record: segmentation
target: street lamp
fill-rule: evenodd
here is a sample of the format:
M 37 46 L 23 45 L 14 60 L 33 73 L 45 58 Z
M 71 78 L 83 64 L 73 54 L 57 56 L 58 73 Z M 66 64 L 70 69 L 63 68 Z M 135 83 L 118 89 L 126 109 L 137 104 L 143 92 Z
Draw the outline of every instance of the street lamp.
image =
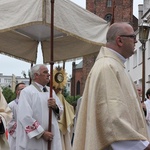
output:
M 148 39 L 150 26 L 149 25 L 146 18 L 142 20 L 144 21 L 140 24 L 139 29 L 139 40 L 142 44 L 142 61 L 143 59 L 142 68 L 142 102 L 146 101 L 145 100 L 145 53 L 146 47 L 145 49 L 146 42 Z

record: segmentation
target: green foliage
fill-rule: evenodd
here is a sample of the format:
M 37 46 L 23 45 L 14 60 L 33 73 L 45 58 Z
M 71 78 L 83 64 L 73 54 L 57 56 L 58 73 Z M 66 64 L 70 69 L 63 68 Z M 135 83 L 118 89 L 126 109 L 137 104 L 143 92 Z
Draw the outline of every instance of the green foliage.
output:
M 66 86 L 63 90 L 63 95 L 65 98 L 69 96 L 69 92 L 67 92 Z
M 80 96 L 81 95 L 76 95 L 78 96 L 67 96 L 66 99 L 71 105 L 75 105 L 77 101 Z
M 63 90 L 63 93 L 62 93 L 66 100 L 72 105 L 75 103 L 76 103 L 77 99 L 81 96 L 80 95 L 74 96 L 70 96 L 68 91 L 67 93 L 67 91 L 66 86 Z
M 7 102 L 8 103 L 15 99 L 16 95 L 16 94 L 12 92 L 12 90 L 8 87 L 4 87 L 3 90 L 3 92 L 2 92 Z

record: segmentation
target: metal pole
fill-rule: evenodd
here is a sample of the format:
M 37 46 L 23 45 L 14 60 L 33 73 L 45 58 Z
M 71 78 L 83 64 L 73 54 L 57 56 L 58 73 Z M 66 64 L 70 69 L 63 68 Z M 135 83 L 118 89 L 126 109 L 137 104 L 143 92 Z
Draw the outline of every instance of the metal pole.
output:
M 146 51 L 145 47 L 145 43 L 142 43 L 142 58 L 143 62 L 142 67 L 142 102 L 146 101 L 145 100 L 145 49 Z
M 76 90 L 76 80 L 75 82 L 76 76 L 76 63 L 74 61 L 73 72 L 73 80 L 74 92 L 74 100 L 75 102 Z

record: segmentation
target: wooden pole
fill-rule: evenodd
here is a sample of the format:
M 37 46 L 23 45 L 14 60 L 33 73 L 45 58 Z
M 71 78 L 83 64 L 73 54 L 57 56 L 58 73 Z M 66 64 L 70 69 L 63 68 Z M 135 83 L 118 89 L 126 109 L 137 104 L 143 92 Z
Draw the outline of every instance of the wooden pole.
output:
M 63 69 L 65 69 L 65 59 L 63 62 Z
M 54 63 L 53 52 L 53 44 L 54 38 L 53 40 L 54 30 L 54 0 L 51 0 L 51 23 L 50 30 L 51 34 L 50 39 L 50 49 L 51 53 L 50 60 L 50 97 L 53 97 L 53 67 Z M 52 110 L 53 109 L 49 108 L 49 127 L 48 131 L 52 132 L 51 131 L 52 117 Z M 48 150 L 51 150 L 51 141 L 48 141 Z
M 32 81 L 31 76 L 29 76 L 30 80 L 29 81 L 29 85 L 30 85 Z M 33 62 L 32 61 L 30 69 L 31 68 L 33 67 Z
M 116 8 L 115 4 L 115 0 L 113 0 L 112 11 L 112 17 L 110 25 L 111 24 L 115 23 L 114 22 L 115 10 L 115 6 Z

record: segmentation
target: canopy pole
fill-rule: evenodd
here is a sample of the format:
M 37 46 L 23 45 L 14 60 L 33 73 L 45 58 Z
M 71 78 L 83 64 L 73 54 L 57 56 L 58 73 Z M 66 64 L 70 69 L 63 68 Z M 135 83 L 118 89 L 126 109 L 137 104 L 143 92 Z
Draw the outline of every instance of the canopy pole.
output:
M 50 59 L 50 97 L 53 97 L 53 67 L 54 63 L 53 54 L 53 42 L 54 38 L 53 40 L 54 30 L 54 0 L 51 0 L 51 23 L 50 30 L 51 34 L 50 43 L 50 49 L 51 53 L 49 54 L 51 54 Z M 51 132 L 52 115 L 52 110 L 49 106 L 49 127 L 48 131 Z M 51 150 L 51 141 L 48 141 L 48 150 Z
M 110 24 L 111 25 L 114 23 L 115 19 L 114 20 L 115 12 L 116 5 L 115 4 L 115 0 L 113 0 L 112 15 L 112 16 Z
M 63 68 L 65 71 L 65 59 L 63 62 Z
M 29 85 L 30 85 L 32 81 L 31 76 L 29 76 L 30 80 L 29 81 Z M 32 61 L 30 69 L 33 67 L 33 63 Z

